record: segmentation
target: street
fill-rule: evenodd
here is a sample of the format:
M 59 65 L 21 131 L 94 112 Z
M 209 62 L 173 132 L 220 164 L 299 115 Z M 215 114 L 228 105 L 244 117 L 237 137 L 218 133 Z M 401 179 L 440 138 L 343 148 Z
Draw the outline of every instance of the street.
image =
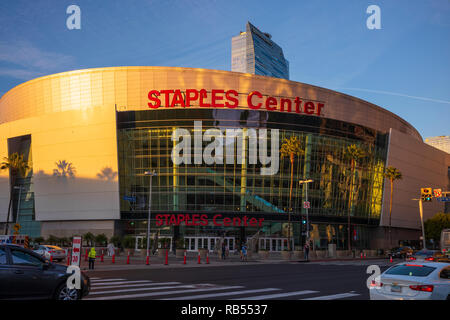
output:
M 214 299 L 226 300 L 230 299 L 255 300 L 277 299 L 286 300 L 312 299 L 317 300 L 333 300 L 338 299 L 369 300 L 369 291 L 366 285 L 367 278 L 371 275 L 366 273 L 368 265 L 375 264 L 380 266 L 382 272 L 387 268 L 386 260 L 367 261 L 331 262 L 324 263 L 318 262 L 300 263 L 296 262 L 282 263 L 217 266 L 188 267 L 184 268 L 167 266 L 149 269 L 128 269 L 101 271 L 89 271 L 88 274 L 91 278 L 91 292 L 84 300 L 143 299 L 153 299 L 162 300 L 168 299 L 179 300 Z

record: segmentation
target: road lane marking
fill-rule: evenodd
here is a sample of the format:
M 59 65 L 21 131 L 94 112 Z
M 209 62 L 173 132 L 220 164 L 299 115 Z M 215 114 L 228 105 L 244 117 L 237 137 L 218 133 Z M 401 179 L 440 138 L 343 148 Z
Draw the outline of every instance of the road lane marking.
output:
M 180 282 L 162 282 L 160 283 L 147 283 L 139 284 L 121 285 L 105 286 L 95 287 L 90 289 L 95 290 L 99 290 L 115 288 L 120 288 L 135 287 L 152 286 L 167 285 L 171 285 L 180 284 Z
M 266 295 L 262 295 L 249 297 L 234 299 L 230 299 L 233 300 L 254 300 L 273 299 L 278 298 L 291 296 L 298 295 L 302 295 L 307 294 L 316 293 L 319 291 L 315 291 L 305 290 L 303 291 L 287 292 L 283 293 Z
M 274 288 L 265 288 L 263 289 L 245 290 L 241 291 L 237 291 L 221 293 L 216 293 L 200 295 L 189 296 L 185 296 L 176 298 L 172 298 L 162 299 L 160 300 L 182 300 L 201 299 L 213 297 L 219 297 L 233 295 L 239 295 L 251 293 L 264 292 L 279 290 L 281 290 L 282 289 Z
M 90 285 L 92 286 L 99 287 L 109 285 L 129 284 L 136 283 L 149 283 L 153 281 L 147 280 L 137 280 L 135 281 L 127 281 L 113 282 L 109 282 L 95 283 Z
M 116 279 L 108 279 L 94 278 L 90 278 L 92 283 L 93 281 L 94 283 L 99 282 L 103 282 L 118 281 L 123 281 L 127 279 L 124 279 L 120 278 Z
M 314 298 L 300 299 L 303 300 L 330 300 L 339 299 L 356 296 L 358 296 L 361 294 L 351 293 L 343 293 L 341 294 L 329 295 L 325 296 L 313 297 Z
M 243 288 L 243 286 L 226 286 L 222 287 L 209 288 L 199 289 L 177 290 L 157 292 L 138 294 L 122 295 L 93 298 L 89 299 L 89 298 L 83 300 L 104 300 L 127 299 L 132 299 L 148 297 L 164 295 L 181 294 L 197 292 L 208 291 L 216 291 L 234 289 Z
M 173 286 L 162 286 L 158 287 L 156 286 L 141 288 L 134 288 L 118 290 L 99 291 L 95 291 L 89 294 L 90 295 L 98 295 L 103 294 L 120 293 L 124 292 L 141 291 L 152 291 L 166 289 L 187 288 L 194 288 L 194 286 L 192 285 L 177 285 Z

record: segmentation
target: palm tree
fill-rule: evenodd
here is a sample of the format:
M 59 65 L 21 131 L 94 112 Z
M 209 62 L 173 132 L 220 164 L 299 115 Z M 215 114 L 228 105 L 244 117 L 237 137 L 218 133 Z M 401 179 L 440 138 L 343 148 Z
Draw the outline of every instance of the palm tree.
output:
M 294 160 L 295 156 L 300 156 L 304 155 L 304 151 L 301 147 L 301 142 L 296 136 L 292 136 L 288 139 L 285 138 L 280 150 L 281 158 L 289 157 L 291 170 L 290 177 L 290 189 L 289 198 L 288 221 L 288 239 L 289 237 L 288 246 L 288 250 L 291 251 L 291 233 L 290 229 L 291 223 L 292 199 L 293 184 L 294 164 Z
M 8 235 L 8 227 L 11 209 L 13 192 L 17 176 L 19 173 L 22 177 L 26 177 L 27 172 L 30 168 L 26 161 L 23 159 L 25 155 L 21 154 L 20 156 L 17 152 L 12 154 L 8 157 L 4 157 L 5 161 L 0 164 L 0 170 L 10 169 L 10 183 L 11 181 L 10 190 L 10 196 L 8 209 L 7 218 L 5 229 L 5 234 Z
M 53 170 L 53 175 L 57 177 L 65 177 L 69 176 L 70 177 L 74 177 L 76 170 L 72 163 L 68 162 L 65 160 L 59 160 L 59 161 L 55 163 L 57 167 L 58 168 Z
M 351 166 L 350 187 L 348 207 L 348 215 L 347 219 L 348 225 L 347 229 L 348 237 L 348 249 L 350 252 L 351 248 L 351 244 L 350 225 L 350 216 L 352 207 L 353 195 L 354 174 L 356 167 L 357 163 L 363 158 L 366 157 L 366 153 L 362 148 L 357 146 L 355 144 L 349 145 L 346 150 L 346 154 L 350 157 L 351 161 Z
M 391 219 L 392 207 L 393 193 L 393 189 L 394 181 L 397 180 L 401 180 L 402 178 L 402 174 L 397 168 L 390 166 L 388 167 L 387 167 L 384 174 L 385 178 L 389 179 L 390 183 L 390 196 L 389 217 L 389 242 L 391 247 L 392 247 L 391 226 Z

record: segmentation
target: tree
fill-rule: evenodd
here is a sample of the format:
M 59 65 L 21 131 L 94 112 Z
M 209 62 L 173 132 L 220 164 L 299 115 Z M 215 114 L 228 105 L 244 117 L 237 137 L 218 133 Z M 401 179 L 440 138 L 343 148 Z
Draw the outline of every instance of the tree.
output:
M 288 220 L 288 239 L 289 237 L 288 246 L 288 250 L 291 251 L 291 229 L 290 231 L 291 223 L 292 199 L 293 184 L 294 164 L 294 160 L 295 156 L 301 156 L 305 153 L 301 146 L 300 140 L 296 136 L 292 136 L 288 139 L 285 139 L 281 147 L 280 152 L 281 158 L 288 157 L 290 161 L 290 166 L 291 170 L 290 175 L 290 190 L 289 197 Z
M 49 236 L 46 241 L 48 244 L 55 245 L 59 244 L 60 239 L 57 237 L 53 235 L 49 235 Z
M 53 170 L 53 175 L 57 177 L 65 177 L 69 176 L 70 177 L 74 177 L 75 173 L 76 173 L 76 169 L 73 165 L 72 163 L 68 162 L 65 160 L 59 160 L 59 161 L 55 163 L 57 167 L 58 168 Z
M 392 247 L 391 225 L 392 208 L 393 194 L 394 181 L 397 180 L 401 180 L 402 178 L 402 174 L 397 168 L 390 166 L 388 167 L 387 167 L 384 174 L 385 178 L 389 179 L 390 183 L 390 196 L 389 217 L 389 239 L 390 247 Z
M 346 150 L 346 155 L 350 158 L 351 162 L 350 179 L 350 187 L 348 207 L 348 224 L 347 228 L 348 238 L 348 250 L 351 251 L 351 245 L 350 222 L 350 218 L 352 207 L 353 197 L 353 193 L 354 175 L 356 167 L 358 163 L 362 158 L 366 157 L 366 152 L 362 148 L 353 144 L 348 146 Z
M 95 236 L 90 232 L 88 232 L 82 236 L 82 238 L 85 242 L 86 240 L 87 246 L 92 246 L 92 244 L 95 240 Z
M 106 244 L 107 240 L 108 240 L 106 235 L 102 233 L 103 234 L 97 234 L 99 235 L 95 236 L 95 241 L 96 245 L 102 246 L 106 246 Z
M 9 234 L 8 233 L 9 222 L 11 209 L 13 192 L 16 181 L 17 176 L 19 173 L 22 177 L 26 176 L 27 172 L 30 168 L 26 161 L 24 159 L 24 154 L 19 155 L 17 152 L 12 154 L 8 157 L 4 157 L 5 161 L 0 164 L 0 170 L 9 169 L 10 179 L 10 196 L 8 208 L 7 219 L 5 227 L 5 235 Z
M 425 235 L 426 239 L 433 239 L 435 243 L 439 243 L 442 230 L 450 228 L 450 214 L 440 213 L 436 213 L 433 217 L 429 219 L 424 222 Z

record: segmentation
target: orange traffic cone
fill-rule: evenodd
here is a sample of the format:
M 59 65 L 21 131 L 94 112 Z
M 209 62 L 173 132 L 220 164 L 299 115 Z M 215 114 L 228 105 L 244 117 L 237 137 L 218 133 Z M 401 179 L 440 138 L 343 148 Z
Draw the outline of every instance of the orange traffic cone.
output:
M 168 265 L 168 249 L 166 252 L 165 261 L 165 265 Z
M 67 257 L 67 266 L 69 266 L 70 265 L 71 257 L 69 254 Z
M 390 263 L 392 263 L 393 262 L 392 257 L 392 255 L 390 255 Z
M 209 264 L 209 255 L 207 251 L 206 256 L 206 264 Z
M 146 260 L 146 265 L 149 265 L 149 255 L 147 255 Z
M 115 254 L 113 254 L 112 258 L 112 262 L 114 265 L 115 261 Z
M 53 262 L 53 257 L 54 256 L 50 255 L 50 262 Z
M 126 264 L 129 264 L 130 262 L 129 250 L 127 256 L 127 260 Z
M 184 259 L 183 264 L 186 264 L 186 249 L 184 252 Z
M 198 252 L 198 264 L 201 264 L 201 259 L 200 252 Z

